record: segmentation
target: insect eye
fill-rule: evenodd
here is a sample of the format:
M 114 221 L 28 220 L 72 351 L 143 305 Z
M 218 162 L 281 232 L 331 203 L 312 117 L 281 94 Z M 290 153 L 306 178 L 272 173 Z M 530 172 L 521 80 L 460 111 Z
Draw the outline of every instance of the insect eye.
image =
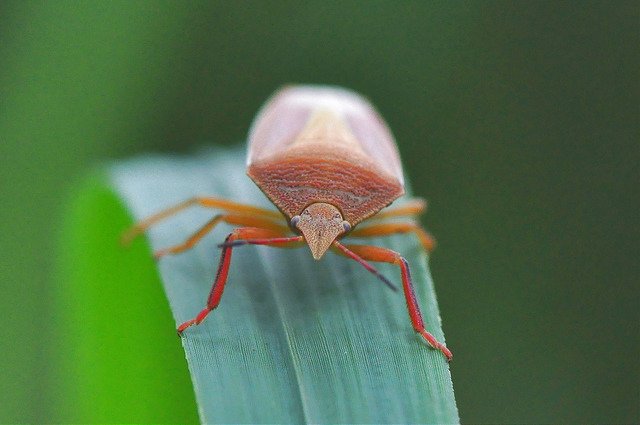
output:
M 351 226 L 347 221 L 343 221 L 342 225 L 343 223 L 344 232 L 347 233 L 351 230 Z
M 337 214 L 334 214 L 333 219 L 337 219 L 341 218 L 341 215 L 339 213 L 335 213 Z
M 293 217 L 292 218 L 290 222 L 290 223 L 292 227 L 296 228 L 298 223 L 300 220 L 300 216 L 298 215 Z

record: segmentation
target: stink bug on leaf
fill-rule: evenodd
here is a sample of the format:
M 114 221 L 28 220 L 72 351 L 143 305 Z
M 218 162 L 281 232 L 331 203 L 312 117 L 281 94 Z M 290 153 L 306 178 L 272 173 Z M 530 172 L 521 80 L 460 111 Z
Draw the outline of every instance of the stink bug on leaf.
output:
M 403 289 L 411 322 L 415 331 L 450 360 L 453 354 L 426 330 L 413 288 L 408 263 L 400 254 L 386 248 L 366 245 L 342 244 L 343 238 L 381 236 L 402 233 L 414 233 L 428 252 L 434 248 L 435 241 L 421 226 L 409 219 L 424 212 L 427 203 L 418 197 L 401 206 L 381 211 L 404 193 L 403 173 L 397 148 L 390 130 L 371 104 L 358 94 L 341 88 L 316 86 L 291 86 L 278 91 L 259 112 L 250 130 L 247 160 L 247 174 L 280 211 L 276 211 L 216 198 L 192 198 L 149 217 L 135 225 L 123 235 L 123 242 L 127 243 L 156 223 L 193 205 L 223 210 L 182 244 L 163 249 L 155 253 L 156 258 L 185 251 L 190 248 L 221 222 L 238 226 L 224 241 L 217 273 L 205 307 L 197 316 L 177 327 L 180 335 L 190 326 L 199 324 L 219 305 L 227 279 L 233 248 L 244 245 L 266 245 L 276 247 L 308 246 L 314 259 L 320 260 L 328 249 L 356 261 L 392 289 L 397 287 L 377 271 L 369 262 L 384 262 L 394 264 L 400 268 Z M 407 217 L 406 221 L 385 222 L 385 219 Z

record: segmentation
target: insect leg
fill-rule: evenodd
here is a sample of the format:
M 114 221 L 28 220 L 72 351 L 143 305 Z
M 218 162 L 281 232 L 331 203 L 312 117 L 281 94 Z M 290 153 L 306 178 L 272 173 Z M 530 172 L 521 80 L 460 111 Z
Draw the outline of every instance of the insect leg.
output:
M 182 211 L 187 208 L 196 205 L 208 208 L 215 208 L 230 212 L 275 219 L 276 220 L 282 220 L 283 216 L 280 212 L 244 204 L 222 199 L 206 197 L 194 197 L 154 214 L 139 222 L 122 234 L 121 241 L 124 244 L 128 244 L 138 235 L 142 233 L 151 226 Z
M 222 250 L 219 264 L 215 279 L 208 297 L 206 307 L 193 319 L 181 324 L 177 329 L 179 336 L 187 328 L 191 326 L 200 324 L 212 310 L 218 306 L 224 290 L 227 279 L 233 247 L 242 244 L 267 245 L 278 247 L 291 247 L 303 241 L 303 236 L 286 237 L 276 231 L 251 227 L 237 228 L 231 233 L 227 237 L 222 245 Z
M 369 218 L 371 220 L 376 220 L 404 216 L 414 216 L 419 215 L 425 212 L 427 208 L 427 202 L 422 198 L 413 198 L 409 200 L 409 201 L 402 205 L 383 210 L 375 215 Z
M 360 228 L 357 228 L 350 232 L 348 236 L 359 237 L 367 237 L 384 236 L 401 233 L 407 233 L 411 232 L 416 234 L 420 241 L 426 251 L 431 252 L 433 251 L 436 245 L 435 238 L 426 231 L 423 227 L 418 224 L 410 222 L 398 222 L 394 223 L 380 223 L 374 224 Z
M 369 261 L 390 263 L 400 267 L 403 287 L 406 302 L 409 314 L 414 330 L 418 333 L 434 348 L 439 350 L 444 354 L 449 362 L 452 358 L 452 353 L 446 346 L 436 340 L 434 336 L 426 330 L 422 316 L 418 304 L 412 282 L 408 263 L 402 256 L 394 251 L 385 248 L 365 245 L 343 245 L 337 241 L 334 241 L 334 245 L 345 255 L 353 259 L 367 260 Z
M 288 227 L 276 223 L 270 219 L 259 217 L 234 214 L 221 214 L 214 217 L 185 241 L 177 245 L 162 249 L 154 253 L 154 257 L 158 259 L 167 254 L 175 254 L 180 253 L 191 248 L 216 226 L 218 223 L 223 222 L 234 225 L 245 226 L 249 226 L 259 228 L 272 230 L 282 234 L 285 234 L 290 231 Z

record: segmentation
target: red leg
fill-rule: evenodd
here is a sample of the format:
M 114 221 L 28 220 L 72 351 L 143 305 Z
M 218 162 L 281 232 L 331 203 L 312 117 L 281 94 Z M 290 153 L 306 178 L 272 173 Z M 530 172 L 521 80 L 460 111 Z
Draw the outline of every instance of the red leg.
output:
M 444 354 L 449 362 L 452 358 L 452 353 L 447 347 L 436 340 L 434 336 L 425 329 L 424 321 L 422 317 L 412 283 L 409 267 L 407 261 L 397 253 L 391 250 L 379 247 L 363 245 L 343 245 L 337 241 L 333 243 L 344 255 L 355 260 L 364 265 L 367 260 L 377 262 L 384 262 L 393 264 L 400 267 L 404 293 L 409 314 L 414 330 L 418 333 L 434 348 L 439 350 Z
M 222 296 L 227 279 L 233 247 L 240 243 L 244 244 L 267 245 L 279 247 L 290 247 L 303 241 L 303 236 L 283 237 L 281 233 L 272 230 L 249 227 L 235 229 L 225 240 L 222 245 L 222 251 L 218 270 L 208 298 L 206 307 L 193 319 L 181 324 L 177 329 L 179 336 L 187 328 L 191 326 L 200 324 L 212 310 L 218 306 Z

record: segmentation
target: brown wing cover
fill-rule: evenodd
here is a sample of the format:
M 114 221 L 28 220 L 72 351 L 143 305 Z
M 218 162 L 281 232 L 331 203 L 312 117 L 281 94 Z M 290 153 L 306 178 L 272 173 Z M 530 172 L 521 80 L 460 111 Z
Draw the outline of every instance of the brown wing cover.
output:
M 344 219 L 354 225 L 379 211 L 404 193 L 399 157 L 390 133 L 379 116 L 368 103 L 354 93 L 335 88 L 293 87 L 280 92 L 262 109 L 251 130 L 247 173 L 261 189 L 282 212 L 289 217 L 300 214 L 305 207 L 315 202 L 325 202 L 335 206 L 342 212 Z M 367 134 L 360 130 L 367 127 L 367 119 L 372 125 Z

